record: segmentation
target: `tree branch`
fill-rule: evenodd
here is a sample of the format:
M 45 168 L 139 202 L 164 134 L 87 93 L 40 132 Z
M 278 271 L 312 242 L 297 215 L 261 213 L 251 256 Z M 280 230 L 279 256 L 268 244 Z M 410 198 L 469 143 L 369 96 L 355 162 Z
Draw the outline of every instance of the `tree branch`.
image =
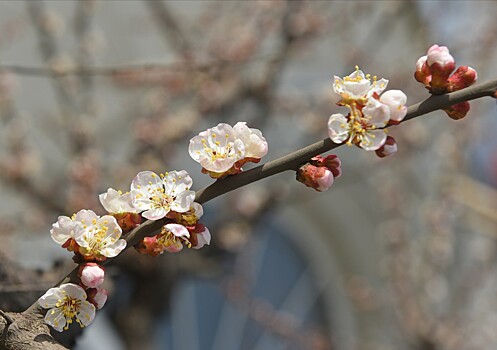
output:
M 316 155 L 324 153 L 343 145 L 345 144 L 335 144 L 328 138 L 322 140 L 296 151 L 272 161 L 237 175 L 228 177 L 217 181 L 210 185 L 196 192 L 196 202 L 201 203 L 205 203 L 219 196 L 249 184 L 284 171 L 296 171 L 300 165 L 306 162 Z M 471 100 L 487 96 L 495 97 L 497 90 L 497 79 L 489 82 L 476 85 L 458 91 L 443 95 L 432 96 L 425 100 L 409 107 L 403 122 L 410 120 L 433 111 L 445 108 L 457 103 Z M 146 237 L 154 234 L 165 224 L 165 219 L 155 221 L 147 220 L 139 226 L 126 235 L 127 249 L 131 247 Z M 77 266 L 56 285 L 71 282 L 77 283 Z M 25 313 L 31 313 L 40 308 L 39 307 L 37 300 Z M 103 263 L 107 263 L 111 260 L 107 260 Z

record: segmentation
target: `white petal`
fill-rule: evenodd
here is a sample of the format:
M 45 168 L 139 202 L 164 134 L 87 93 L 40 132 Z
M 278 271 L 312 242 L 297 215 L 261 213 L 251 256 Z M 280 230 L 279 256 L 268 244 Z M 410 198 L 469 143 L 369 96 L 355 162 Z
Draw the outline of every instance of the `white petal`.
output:
M 368 100 L 368 104 L 364 107 L 362 112 L 367 119 L 369 124 L 376 127 L 383 127 L 387 124 L 390 119 L 390 110 L 388 106 L 373 98 Z
M 169 211 L 162 207 L 160 208 L 158 208 L 150 209 L 142 213 L 142 216 L 150 220 L 158 220 L 166 216 Z
M 84 326 L 89 326 L 87 325 L 91 324 L 94 319 L 95 315 L 95 306 L 87 301 L 82 301 L 79 307 L 79 311 L 77 315 L 76 316 L 81 322 Z
M 105 248 L 101 249 L 100 253 L 105 256 L 109 258 L 111 258 L 117 256 L 120 252 L 124 250 L 126 246 L 126 240 L 122 239 L 119 239 L 114 243 L 106 245 Z
M 368 151 L 374 151 L 382 147 L 386 140 L 387 136 L 385 130 L 375 130 L 367 132 L 369 133 L 365 135 L 363 140 L 360 142 L 359 146 L 364 149 Z
M 191 209 L 197 218 L 198 219 L 200 219 L 203 215 L 203 208 L 199 203 L 193 202 L 191 205 Z
M 132 182 L 131 186 L 131 190 L 138 190 L 145 193 L 147 189 L 151 187 L 153 189 L 162 187 L 162 179 L 158 175 L 151 171 L 142 171 L 136 175 Z
M 61 245 L 65 243 L 69 239 L 74 237 L 74 229 L 77 223 L 70 218 L 66 216 L 59 216 L 58 221 L 52 225 L 52 229 L 50 231 L 52 239 L 57 243 Z
M 267 154 L 268 148 L 267 141 L 263 136 L 260 130 L 252 128 L 248 128 L 245 122 L 238 122 L 233 128 L 235 132 L 235 136 L 243 142 L 245 150 L 245 157 L 249 157 L 260 158 Z
M 55 306 L 59 299 L 63 298 L 63 294 L 60 288 L 56 287 L 55 288 L 51 288 L 42 296 L 38 299 L 38 301 L 39 305 L 43 308 L 51 308 Z
M 192 179 L 186 171 L 182 170 L 183 171 L 172 171 L 167 173 L 163 180 L 164 183 L 165 193 L 170 195 L 174 197 L 178 195 L 182 192 L 190 189 L 193 183 Z
M 405 107 L 407 100 L 407 96 L 400 90 L 389 90 L 382 94 L 380 101 L 388 106 L 390 110 L 390 119 L 397 121 L 401 121 L 405 116 L 407 112 L 407 107 Z
M 56 330 L 60 332 L 64 331 L 63 330 L 66 325 L 66 319 L 61 309 L 57 308 L 52 308 L 54 309 L 48 310 L 48 311 L 44 318 L 45 322 Z
M 186 211 L 190 210 L 192 204 L 195 198 L 195 192 L 193 191 L 183 191 L 176 197 L 174 201 L 171 205 L 171 210 L 181 213 L 188 212 Z
M 75 284 L 71 283 L 66 283 L 68 284 L 62 284 L 59 288 L 64 292 L 70 297 L 76 299 L 82 300 L 86 300 L 87 296 L 85 290 L 81 287 Z
M 346 140 L 349 136 L 349 125 L 346 117 L 341 114 L 334 114 L 330 116 L 328 123 L 328 133 L 331 140 L 335 143 L 341 143 Z
M 416 69 L 417 71 L 421 71 L 423 66 L 427 60 L 427 56 L 426 55 L 421 57 L 420 57 L 417 62 L 416 65 Z
M 87 225 L 92 223 L 92 221 L 98 219 L 98 215 L 94 212 L 91 210 L 87 210 L 83 209 L 76 213 L 76 218 L 75 220 L 84 224 L 88 224 Z

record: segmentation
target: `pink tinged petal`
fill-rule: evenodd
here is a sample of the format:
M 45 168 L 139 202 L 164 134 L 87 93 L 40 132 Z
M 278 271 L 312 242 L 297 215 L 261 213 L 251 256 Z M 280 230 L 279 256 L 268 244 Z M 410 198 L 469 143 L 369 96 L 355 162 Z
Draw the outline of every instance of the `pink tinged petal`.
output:
M 387 86 L 389 81 L 386 79 L 383 78 L 373 83 L 370 90 L 367 95 L 367 97 L 371 97 L 374 93 L 380 94 L 385 90 Z
M 47 314 L 46 314 L 44 319 L 46 323 L 59 332 L 63 331 L 67 321 L 61 309 L 57 308 L 53 308 L 53 309 L 48 310 Z
M 341 143 L 349 138 L 349 126 L 347 118 L 341 114 L 334 114 L 330 116 L 328 123 L 328 134 L 331 140 L 335 143 Z
M 234 129 L 236 138 L 241 140 L 243 142 L 245 150 L 245 157 L 250 157 L 261 158 L 267 154 L 268 147 L 266 140 L 259 129 L 249 128 L 246 126 L 246 122 L 239 122 L 232 128 Z
M 142 213 L 142 216 L 150 220 L 157 220 L 161 219 L 166 216 L 169 211 L 162 207 L 161 208 L 151 209 L 148 210 Z
M 177 239 L 174 243 L 168 246 L 164 246 L 164 250 L 171 253 L 176 253 L 182 250 L 183 248 L 183 244 L 178 240 Z
M 142 193 L 144 197 L 148 197 L 148 190 L 151 189 L 153 190 L 162 188 L 162 180 L 160 176 L 151 171 L 142 171 L 136 175 L 132 182 L 131 187 L 131 192 L 135 194 L 135 199 L 137 193 Z
M 199 249 L 203 247 L 205 245 L 210 245 L 211 237 L 210 231 L 206 228 L 205 229 L 205 230 L 200 233 L 197 233 L 196 237 L 198 242 L 196 246 L 193 246 L 194 249 Z
M 99 194 L 99 198 L 100 202 L 106 211 L 110 213 L 115 213 L 114 209 L 113 202 L 119 198 L 120 196 L 119 192 L 111 188 L 109 188 L 106 193 Z
M 448 64 L 455 64 L 455 60 L 454 59 L 450 54 L 449 49 L 445 46 L 439 46 L 435 44 L 431 47 L 430 48 L 427 53 L 427 63 L 430 67 L 431 66 L 436 63 L 443 67 L 444 66 Z
M 360 142 L 359 146 L 365 150 L 370 151 L 374 151 L 380 148 L 385 143 L 387 136 L 385 130 L 373 130 L 368 132 L 365 136 L 364 134 L 364 139 Z
M 235 133 L 232 127 L 225 123 L 220 123 L 215 127 L 207 130 L 208 133 L 207 136 L 208 145 L 212 148 L 217 148 L 219 147 L 224 148 L 228 142 L 233 142 L 235 139 Z M 219 142 L 219 145 L 216 143 Z
M 320 191 L 325 191 L 329 189 L 333 183 L 334 182 L 334 178 L 332 173 L 330 170 L 326 169 L 324 172 L 323 176 L 319 177 L 316 177 L 316 181 L 318 185 L 317 190 Z
M 122 239 L 119 239 L 114 243 L 106 245 L 100 252 L 103 255 L 109 258 L 111 258 L 117 256 L 120 252 L 124 250 L 126 246 L 126 240 Z
M 174 201 L 171 205 L 171 210 L 181 213 L 188 212 L 186 211 L 190 210 L 192 204 L 195 198 L 195 192 L 193 191 L 183 191 L 176 197 Z
M 103 283 L 105 275 L 105 273 L 103 269 L 99 266 L 95 264 L 96 265 L 93 265 L 85 266 L 81 272 L 81 282 L 87 287 L 91 288 L 95 288 Z
M 380 101 L 388 106 L 390 111 L 390 119 L 396 121 L 401 121 L 405 116 L 407 112 L 407 108 L 405 105 L 407 101 L 407 96 L 400 90 L 388 90 L 380 97 Z
M 423 65 L 425 64 L 427 60 L 427 56 L 426 55 L 421 57 L 420 57 L 416 63 L 416 69 L 417 71 L 421 71 L 423 69 Z
M 178 224 L 168 224 L 164 226 L 165 229 L 170 232 L 175 236 L 179 238 L 189 238 L 190 236 L 189 232 L 185 226 Z
M 89 326 L 87 325 L 91 324 L 94 319 L 95 315 L 95 306 L 89 302 L 85 300 L 86 301 L 82 301 L 79 307 L 79 311 L 76 316 L 84 326 Z
M 93 300 L 96 304 L 97 309 L 101 309 L 105 304 L 107 300 L 108 296 L 108 291 L 102 288 L 97 288 L 97 291 L 94 297 L 93 296 Z
M 71 283 L 66 283 L 68 284 L 62 284 L 59 288 L 64 292 L 71 298 L 81 300 L 86 300 L 87 296 L 85 290 L 81 287 L 75 284 Z
M 61 289 L 57 287 L 55 288 L 51 288 L 42 296 L 38 299 L 38 301 L 39 305 L 43 308 L 51 308 L 55 306 L 59 299 L 63 298 L 63 294 Z
M 387 124 L 390 119 L 390 110 L 388 106 L 373 98 L 369 99 L 367 105 L 363 109 L 363 113 L 369 124 L 376 127 L 383 127 Z

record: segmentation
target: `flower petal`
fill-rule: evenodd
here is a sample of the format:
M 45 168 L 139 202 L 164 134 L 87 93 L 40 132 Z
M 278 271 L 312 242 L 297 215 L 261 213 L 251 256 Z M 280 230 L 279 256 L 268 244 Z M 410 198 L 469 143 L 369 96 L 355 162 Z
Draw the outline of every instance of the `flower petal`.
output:
M 363 139 L 360 143 L 359 146 L 365 150 L 370 151 L 374 151 L 380 148 L 385 143 L 387 136 L 385 130 L 372 130 L 365 134 Z
M 79 311 L 77 315 L 76 314 L 77 319 L 79 319 L 84 326 L 89 326 L 87 325 L 91 324 L 94 319 L 95 315 L 95 306 L 87 301 L 85 300 L 86 301 L 82 301 L 79 307 Z
M 349 126 L 347 118 L 341 114 L 334 114 L 330 116 L 328 123 L 328 134 L 331 140 L 335 143 L 341 143 L 346 140 L 349 136 Z
M 59 332 L 62 332 L 67 322 L 61 309 L 57 308 L 53 308 L 48 311 L 44 318 L 45 322 Z

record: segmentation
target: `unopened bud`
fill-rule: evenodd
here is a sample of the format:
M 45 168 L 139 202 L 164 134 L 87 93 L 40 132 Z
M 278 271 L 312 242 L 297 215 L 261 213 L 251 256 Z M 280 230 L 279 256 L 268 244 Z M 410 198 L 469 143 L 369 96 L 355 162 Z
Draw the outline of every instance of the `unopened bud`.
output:
M 384 145 L 379 149 L 375 151 L 376 155 L 381 158 L 387 157 L 392 155 L 396 153 L 397 151 L 397 144 L 394 138 L 388 135 Z
M 95 288 L 103 283 L 105 274 L 103 267 L 95 263 L 86 263 L 81 265 L 79 269 L 78 273 L 80 277 L 82 284 L 89 288 Z
M 325 167 L 332 172 L 334 178 L 337 178 L 341 176 L 341 161 L 337 155 L 331 154 L 324 157 L 320 155 L 316 156 L 312 158 L 310 163 L 313 165 L 320 167 Z
M 427 61 L 427 57 L 426 55 L 419 58 L 416 64 L 416 70 L 414 75 L 416 80 L 426 86 L 428 86 L 431 80 L 431 73 L 428 66 L 426 62 Z
M 396 124 L 403 120 L 407 112 L 407 108 L 405 105 L 407 101 L 407 96 L 400 90 L 390 90 L 383 93 L 380 98 L 380 102 L 388 106 L 390 111 L 390 120 L 395 124 Z
M 467 114 L 470 109 L 470 104 L 468 101 L 464 101 L 444 109 L 444 110 L 451 119 L 458 120 L 464 118 Z
M 108 296 L 108 291 L 102 288 L 98 287 L 96 288 L 91 288 L 87 290 L 86 289 L 87 296 L 87 300 L 94 305 L 97 309 L 101 309 L 105 304 L 107 300 Z
M 457 69 L 449 79 L 449 91 L 456 91 L 467 87 L 473 84 L 477 79 L 477 72 L 473 68 L 466 66 L 461 66 L 457 68 Z
M 448 48 L 444 46 L 433 45 L 428 51 L 427 56 L 427 61 L 426 61 L 432 75 L 430 83 L 431 88 L 430 91 L 433 94 L 442 94 L 448 92 L 448 79 L 450 75 L 455 69 L 455 62 L 454 58 L 450 54 Z
M 325 191 L 330 188 L 334 181 L 332 172 L 325 167 L 318 167 L 308 163 L 299 168 L 297 172 L 297 180 L 307 186 L 311 187 L 320 192 Z

